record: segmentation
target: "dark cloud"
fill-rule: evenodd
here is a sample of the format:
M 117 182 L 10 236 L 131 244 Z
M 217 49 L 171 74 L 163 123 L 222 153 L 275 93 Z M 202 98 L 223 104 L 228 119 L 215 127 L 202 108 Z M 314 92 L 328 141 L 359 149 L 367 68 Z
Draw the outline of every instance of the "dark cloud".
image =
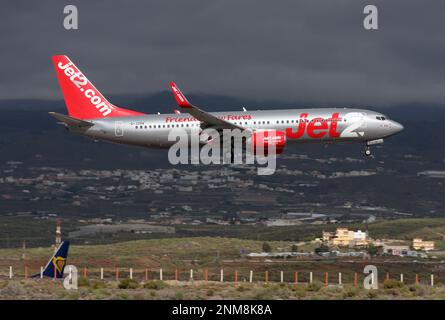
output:
M 69 1 L 79 8 L 79 31 L 67 31 L 62 28 L 64 1 L 18 1 L 3 3 L 0 15 L 1 56 L 0 73 L 0 98 L 61 98 L 50 58 L 54 54 L 67 54 L 101 91 L 114 94 L 136 93 L 143 94 L 168 89 L 168 82 L 173 79 L 187 92 L 217 94 L 262 100 L 305 101 L 327 105 L 341 104 L 384 105 L 407 102 L 441 103 L 445 101 L 445 47 L 443 19 L 445 3 L 440 1 L 410 1 L 406 0 L 372 1 L 379 9 L 380 31 L 365 31 L 362 26 L 364 16 L 362 12 L 368 1 L 354 0 L 256 1 L 252 0 L 234 1 L 173 0 L 169 1 Z

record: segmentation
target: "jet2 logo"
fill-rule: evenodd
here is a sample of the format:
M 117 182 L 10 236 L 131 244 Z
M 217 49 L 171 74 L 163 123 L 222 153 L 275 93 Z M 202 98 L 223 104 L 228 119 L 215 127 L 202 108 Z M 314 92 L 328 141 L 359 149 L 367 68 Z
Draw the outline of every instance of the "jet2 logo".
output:
M 107 104 L 95 90 L 93 90 L 94 87 L 90 84 L 88 80 L 80 71 L 76 69 L 71 61 L 64 65 L 61 61 L 57 65 L 59 69 L 64 71 L 64 73 L 72 82 L 90 101 L 92 105 L 101 112 L 103 116 L 109 115 L 112 111 L 112 107 Z M 84 86 L 88 86 L 85 90 Z
M 320 117 L 313 118 L 310 120 L 308 119 L 309 115 L 308 113 L 301 113 L 298 122 L 298 126 L 295 132 L 295 128 L 290 127 L 285 129 L 286 137 L 289 139 L 299 139 L 306 133 L 308 137 L 315 139 L 321 139 L 327 136 L 334 139 L 339 137 L 346 138 L 362 137 L 364 134 L 364 130 L 366 127 L 365 114 L 360 112 L 350 112 L 345 114 L 343 118 L 341 118 L 339 112 L 334 112 L 331 117 L 327 119 Z M 343 121 L 348 125 L 341 132 L 337 125 Z
M 301 113 L 300 118 L 298 122 L 299 124 L 295 133 L 292 128 L 286 128 L 286 137 L 290 139 L 296 139 L 300 138 L 304 135 L 305 131 L 310 138 L 322 138 L 328 134 L 332 138 L 337 138 L 341 135 L 337 131 L 337 124 L 341 119 L 338 112 L 332 114 L 331 118 L 327 119 L 321 118 L 322 117 L 314 118 L 310 121 L 306 118 L 308 118 L 308 113 Z

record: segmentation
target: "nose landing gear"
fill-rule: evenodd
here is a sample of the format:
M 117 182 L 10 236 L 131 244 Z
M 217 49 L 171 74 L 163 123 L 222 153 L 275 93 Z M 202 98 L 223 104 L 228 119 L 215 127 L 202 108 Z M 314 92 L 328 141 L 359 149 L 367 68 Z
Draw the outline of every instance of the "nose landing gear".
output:
M 368 145 L 367 147 L 366 145 L 365 150 L 364 152 L 366 156 L 371 156 L 372 152 L 371 153 L 371 149 Z
M 366 156 L 371 156 L 372 154 L 370 146 L 383 143 L 383 139 L 377 139 L 375 140 L 371 140 L 366 142 L 365 150 L 364 152 Z

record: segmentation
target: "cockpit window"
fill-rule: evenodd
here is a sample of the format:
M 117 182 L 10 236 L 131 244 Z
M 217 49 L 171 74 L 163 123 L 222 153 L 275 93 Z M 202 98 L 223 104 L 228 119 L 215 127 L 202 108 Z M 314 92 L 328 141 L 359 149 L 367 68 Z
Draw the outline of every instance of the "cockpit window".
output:
M 380 121 L 386 120 L 386 117 L 382 116 L 376 116 L 377 121 L 378 120 L 382 120 Z

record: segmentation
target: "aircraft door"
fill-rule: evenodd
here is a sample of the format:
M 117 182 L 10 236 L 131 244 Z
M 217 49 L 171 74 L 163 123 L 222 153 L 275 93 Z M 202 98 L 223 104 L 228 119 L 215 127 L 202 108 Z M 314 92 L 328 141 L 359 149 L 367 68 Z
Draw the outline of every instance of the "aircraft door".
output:
M 124 123 L 120 121 L 116 121 L 115 124 L 115 136 L 118 137 L 123 137 L 124 133 L 124 127 L 123 129 Z

